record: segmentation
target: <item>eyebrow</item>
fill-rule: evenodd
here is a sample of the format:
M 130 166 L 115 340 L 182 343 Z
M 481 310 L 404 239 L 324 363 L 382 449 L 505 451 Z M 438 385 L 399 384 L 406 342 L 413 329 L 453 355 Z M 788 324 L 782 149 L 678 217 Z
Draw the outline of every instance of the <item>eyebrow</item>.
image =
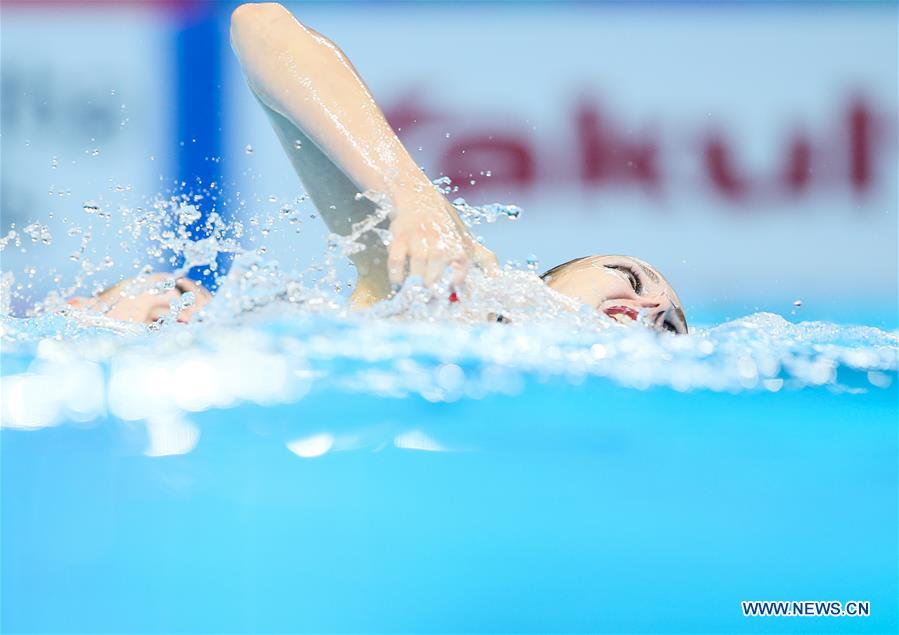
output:
M 558 265 L 543 273 L 540 277 L 542 280 L 551 279 L 555 275 L 559 273 L 569 266 L 588 258 L 587 256 L 573 259 Z
M 654 282 L 660 282 L 660 277 L 656 272 L 649 268 L 641 264 L 639 266 L 641 271 Z

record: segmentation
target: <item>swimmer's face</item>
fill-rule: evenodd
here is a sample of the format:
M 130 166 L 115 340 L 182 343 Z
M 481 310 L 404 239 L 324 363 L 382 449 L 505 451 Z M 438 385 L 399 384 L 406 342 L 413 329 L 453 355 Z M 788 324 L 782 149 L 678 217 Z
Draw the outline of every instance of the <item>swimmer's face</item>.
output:
M 631 325 L 638 320 L 641 313 L 653 328 L 681 334 L 687 333 L 687 326 L 680 299 L 665 278 L 648 264 L 635 258 L 624 256 L 594 256 L 576 260 L 557 267 L 544 274 L 543 279 L 554 290 L 594 307 L 618 322 Z
M 177 321 L 185 323 L 189 322 L 195 314 L 208 304 L 211 298 L 211 294 L 192 280 L 185 278 L 173 279 L 171 275 L 158 273 L 124 281 L 115 285 L 92 298 L 74 298 L 68 302 L 78 308 L 98 311 L 111 318 L 124 321 L 150 323 L 168 314 L 172 303 L 180 301 L 183 294 L 189 292 L 194 294 L 195 300 L 193 305 L 182 310 L 176 317 Z

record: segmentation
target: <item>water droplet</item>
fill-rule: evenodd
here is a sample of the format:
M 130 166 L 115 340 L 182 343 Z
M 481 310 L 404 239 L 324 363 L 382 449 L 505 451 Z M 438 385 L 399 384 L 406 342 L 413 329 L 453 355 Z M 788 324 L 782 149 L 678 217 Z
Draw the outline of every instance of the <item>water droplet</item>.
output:
M 205 265 L 214 262 L 220 250 L 218 243 L 215 237 L 210 237 L 193 241 L 185 241 L 183 247 L 184 267 L 191 267 Z
M 201 211 L 194 205 L 182 204 L 178 209 L 178 219 L 180 224 L 185 225 L 191 224 L 199 220 L 202 215 Z
M 88 201 L 83 204 L 83 208 L 84 212 L 89 214 L 93 214 L 99 211 L 100 207 L 96 202 L 92 201 Z
M 95 148 L 90 151 L 90 155 L 93 156 L 99 156 L 100 152 L 101 151 L 97 148 Z
M 295 140 L 293 145 L 295 150 L 299 150 L 302 148 L 302 144 L 301 140 L 297 139 L 298 140 Z
M 182 294 L 180 304 L 182 308 L 188 308 L 194 306 L 196 299 L 196 295 L 192 292 L 189 291 Z
M 48 226 L 37 223 L 32 223 L 23 228 L 24 233 L 30 237 L 32 242 L 35 243 L 40 242 L 47 245 L 52 244 L 52 238 Z
M 802 306 L 802 300 L 798 299 L 793 302 L 793 306 L 798 308 Z
M 251 145 L 247 144 L 244 149 L 245 154 L 249 155 L 253 153 L 253 148 Z

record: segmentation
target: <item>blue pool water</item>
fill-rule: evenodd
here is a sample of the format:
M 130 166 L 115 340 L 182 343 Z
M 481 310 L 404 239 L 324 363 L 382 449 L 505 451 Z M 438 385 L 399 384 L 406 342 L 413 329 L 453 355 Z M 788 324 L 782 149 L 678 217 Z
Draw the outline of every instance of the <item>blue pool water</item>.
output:
M 309 313 L 287 319 L 266 314 L 250 320 L 183 326 L 135 335 L 113 334 L 57 316 L 30 321 L 4 318 L 2 468 L 2 631 L 23 632 L 894 632 L 897 626 L 897 340 L 895 332 L 820 323 L 791 323 L 776 315 L 756 314 L 680 337 L 658 336 L 642 329 L 609 328 L 576 333 L 548 324 L 481 325 L 359 318 Z M 743 618 L 740 600 L 870 600 L 870 618 Z

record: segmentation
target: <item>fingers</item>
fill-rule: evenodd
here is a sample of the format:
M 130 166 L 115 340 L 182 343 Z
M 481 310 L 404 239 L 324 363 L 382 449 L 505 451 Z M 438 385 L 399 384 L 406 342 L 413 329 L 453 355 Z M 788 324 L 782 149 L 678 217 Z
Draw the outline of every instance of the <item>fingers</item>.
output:
M 387 263 L 389 279 L 392 285 L 399 286 L 405 281 L 407 250 L 407 243 L 401 239 L 394 238 L 390 246 Z
M 496 256 L 490 251 L 481 245 L 475 244 L 474 260 L 479 268 L 489 275 L 495 275 L 499 270 L 499 265 Z
M 459 289 L 463 285 L 469 270 L 469 263 L 467 258 L 457 258 L 450 261 L 451 275 L 451 280 L 454 288 Z
M 418 248 L 413 248 L 408 258 L 409 277 L 418 277 L 425 286 L 430 287 L 436 283 L 449 271 L 451 283 L 457 288 L 462 285 L 468 272 L 469 266 L 468 259 L 463 253 L 451 257 L 445 249 L 429 250 L 425 245 Z M 403 276 L 397 276 L 398 281 L 393 284 L 402 284 Z M 392 275 L 391 282 L 395 281 Z
M 445 272 L 448 265 L 447 259 L 443 253 L 438 252 L 430 255 L 428 259 L 424 275 L 424 282 L 426 286 L 430 286 L 437 282 Z
M 189 292 L 194 293 L 194 298 L 193 303 L 184 307 L 176 317 L 177 321 L 183 323 L 189 323 L 192 319 L 195 313 L 200 311 L 211 301 L 212 297 L 210 292 L 195 281 L 188 278 L 179 278 L 176 283 L 176 289 L 182 294 Z
M 409 277 L 417 277 L 424 281 L 427 270 L 429 252 L 427 243 L 423 238 L 411 244 L 409 252 Z
M 143 321 L 147 323 L 155 322 L 168 314 L 170 309 L 169 306 L 160 304 L 149 308 Z
M 432 230 L 427 226 L 417 224 L 402 231 L 393 225 L 394 236 L 388 250 L 387 271 L 390 283 L 395 287 L 401 286 L 407 277 L 416 277 L 426 286 L 431 287 L 449 273 L 449 278 L 455 288 L 462 285 L 468 273 L 470 264 L 470 256 L 452 235 L 448 236 L 443 232 Z
M 198 298 L 203 294 L 208 295 L 208 292 L 196 282 L 188 278 L 183 278 L 183 277 L 176 280 L 175 286 L 182 294 L 186 292 L 193 292 Z

